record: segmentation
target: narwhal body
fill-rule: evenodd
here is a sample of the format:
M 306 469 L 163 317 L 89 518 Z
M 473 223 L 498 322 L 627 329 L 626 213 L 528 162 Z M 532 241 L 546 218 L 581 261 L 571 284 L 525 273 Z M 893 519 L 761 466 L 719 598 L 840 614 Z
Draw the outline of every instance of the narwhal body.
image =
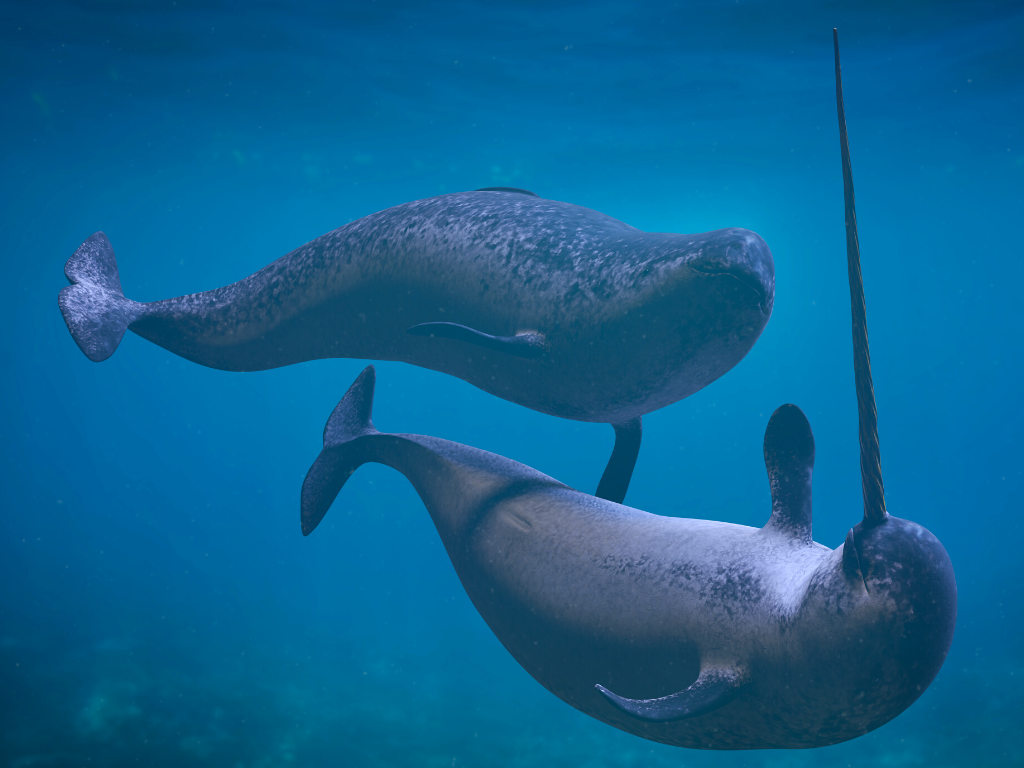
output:
M 814 447 L 809 425 L 796 406 L 783 406 L 774 414 L 765 436 L 765 453 L 773 499 L 772 517 L 763 529 L 718 522 L 657 516 L 581 493 L 515 461 L 433 437 L 378 433 L 370 422 L 374 377 L 372 366 L 358 378 L 327 423 L 323 450 L 303 485 L 302 522 L 306 534 L 318 523 L 349 476 L 363 462 L 380 462 L 403 472 L 423 499 L 462 583 L 481 615 L 516 660 L 547 689 L 584 713 L 636 735 L 677 746 L 713 749 L 797 748 L 827 745 L 856 737 L 890 720 L 918 697 L 939 670 L 952 639 L 957 594 L 951 566 L 942 545 L 920 525 L 890 517 L 878 525 L 858 525 L 836 551 L 812 541 L 810 484 Z
M 746 229 L 727 229 L 692 235 L 643 232 L 596 211 L 519 191 L 498 189 L 451 194 L 403 204 L 358 220 L 312 241 L 239 282 L 211 291 L 145 304 L 124 298 L 112 247 L 103 233 L 94 234 L 69 260 L 64 270 L 72 285 L 61 291 L 59 305 L 74 339 L 89 358 L 101 361 L 113 353 L 126 328 L 186 359 L 216 368 L 238 371 L 262 370 L 320 358 L 396 360 L 451 374 L 497 396 L 554 416 L 613 424 L 629 455 L 613 459 L 605 495 L 622 500 L 639 446 L 639 417 L 694 393 L 733 367 L 750 350 L 768 321 L 774 300 L 774 263 L 764 240 Z

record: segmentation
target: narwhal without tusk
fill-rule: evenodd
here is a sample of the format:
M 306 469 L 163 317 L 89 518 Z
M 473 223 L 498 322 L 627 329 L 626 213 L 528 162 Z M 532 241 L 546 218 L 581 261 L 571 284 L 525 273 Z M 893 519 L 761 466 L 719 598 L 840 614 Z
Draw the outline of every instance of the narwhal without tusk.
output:
M 643 232 L 595 211 L 507 187 L 452 194 L 408 203 L 362 218 L 308 243 L 240 282 L 213 291 L 145 304 L 124 298 L 112 245 L 102 232 L 92 235 L 67 262 L 64 273 L 72 284 L 61 291 L 58 303 L 73 338 L 92 361 L 109 358 L 127 329 L 179 355 L 209 367 L 238 371 L 263 370 L 314 359 L 347 357 L 402 361 L 454 375 L 494 395 L 557 417 L 613 424 L 617 444 L 597 494 L 620 502 L 624 498 L 640 444 L 641 416 L 691 395 L 734 367 L 756 342 L 771 314 L 774 296 L 774 263 L 766 243 L 753 232 L 736 228 L 691 235 Z
M 346 481 L 363 462 L 381 462 L 405 474 L 422 498 L 470 599 L 505 647 L 530 674 L 555 695 L 593 717 L 644 738 L 685 747 L 709 749 L 802 748 L 829 745 L 862 735 L 892 719 L 919 697 L 940 669 L 952 640 L 956 614 L 956 587 L 951 563 L 940 541 L 920 525 L 885 512 L 870 375 L 864 307 L 836 39 L 836 69 L 845 187 L 864 492 L 864 516 L 835 551 L 812 541 L 811 486 L 815 443 L 806 417 L 795 405 L 783 405 L 770 417 L 763 448 L 772 497 L 772 516 L 762 529 L 714 521 L 661 517 L 580 493 L 527 466 L 477 449 L 431 437 L 379 433 L 370 421 L 375 377 L 372 365 L 356 379 L 326 424 L 323 450 L 309 471 L 302 488 L 301 521 L 305 535 L 318 525 Z

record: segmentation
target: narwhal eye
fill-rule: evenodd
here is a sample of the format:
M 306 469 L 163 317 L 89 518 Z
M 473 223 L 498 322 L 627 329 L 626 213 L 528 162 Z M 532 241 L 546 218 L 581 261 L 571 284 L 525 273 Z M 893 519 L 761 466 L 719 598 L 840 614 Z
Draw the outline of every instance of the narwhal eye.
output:
M 645 266 L 641 273 L 641 276 L 647 276 L 650 272 L 650 266 Z

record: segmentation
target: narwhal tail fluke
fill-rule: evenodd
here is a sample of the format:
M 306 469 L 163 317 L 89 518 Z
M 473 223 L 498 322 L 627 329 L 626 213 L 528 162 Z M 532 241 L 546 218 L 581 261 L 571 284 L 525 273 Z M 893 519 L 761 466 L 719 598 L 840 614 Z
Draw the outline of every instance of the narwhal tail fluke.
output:
M 120 282 L 117 265 L 112 245 L 103 232 L 97 232 L 85 241 L 65 264 L 65 275 L 71 284 L 60 292 L 58 302 L 65 322 L 75 342 L 90 360 L 100 362 L 112 355 L 130 324 L 139 316 L 142 305 L 125 298 Z
M 301 492 L 301 528 L 307 536 L 321 521 L 350 476 L 364 463 L 378 463 L 394 469 L 406 477 L 422 500 L 446 545 L 463 532 L 494 499 L 525 493 L 540 487 L 568 488 L 535 470 L 494 454 L 434 437 L 410 434 L 378 432 L 371 420 L 376 372 L 371 364 L 364 370 L 350 387 L 330 417 L 324 431 L 323 449 L 307 474 Z
M 301 523 L 303 535 L 308 535 L 321 521 L 349 477 L 363 464 L 372 461 L 363 438 L 380 434 L 374 427 L 371 420 L 375 383 L 375 368 L 370 364 L 354 381 L 331 415 L 324 430 L 323 449 L 309 470 L 303 483 L 301 494 Z

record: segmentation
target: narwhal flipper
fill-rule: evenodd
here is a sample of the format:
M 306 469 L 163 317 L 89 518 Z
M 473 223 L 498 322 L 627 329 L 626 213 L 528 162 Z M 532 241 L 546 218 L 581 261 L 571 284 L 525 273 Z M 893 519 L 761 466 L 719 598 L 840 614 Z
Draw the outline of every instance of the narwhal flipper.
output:
M 616 695 L 599 684 L 594 687 L 617 709 L 637 719 L 649 722 L 671 722 L 706 714 L 728 704 L 739 694 L 747 679 L 745 672 L 737 667 L 708 667 L 702 670 L 697 680 L 684 691 L 660 698 L 643 700 L 629 699 Z
M 103 232 L 96 232 L 78 248 L 65 265 L 65 275 L 71 284 L 60 292 L 58 302 L 65 322 L 75 342 L 90 360 L 97 362 L 105 360 L 113 354 L 130 324 L 139 316 L 142 305 L 124 298 L 112 245 Z
M 537 332 L 524 333 L 513 336 L 493 336 L 459 324 L 450 322 L 427 322 L 410 327 L 406 332 L 412 335 L 454 339 L 507 354 L 528 359 L 537 358 L 545 354 L 547 347 L 545 336 Z M 616 437 L 614 448 L 595 493 L 597 497 L 618 503 L 623 503 L 638 456 L 642 435 L 641 417 L 613 425 Z
M 628 421 L 611 425 L 615 432 L 615 441 L 613 450 L 594 496 L 617 503 L 623 503 L 637 459 L 642 437 L 642 420 L 640 416 Z
M 543 334 L 532 332 L 518 334 L 514 336 L 493 336 L 460 324 L 449 322 L 429 322 L 416 325 L 406 329 L 410 335 L 446 338 L 461 341 L 522 358 L 533 359 L 543 355 L 547 347 Z
M 812 477 L 815 458 L 815 443 L 809 422 L 800 408 L 792 404 L 783 404 L 773 413 L 766 428 L 763 446 L 764 459 L 769 481 L 772 500 L 772 515 L 765 528 L 807 543 L 812 542 Z

